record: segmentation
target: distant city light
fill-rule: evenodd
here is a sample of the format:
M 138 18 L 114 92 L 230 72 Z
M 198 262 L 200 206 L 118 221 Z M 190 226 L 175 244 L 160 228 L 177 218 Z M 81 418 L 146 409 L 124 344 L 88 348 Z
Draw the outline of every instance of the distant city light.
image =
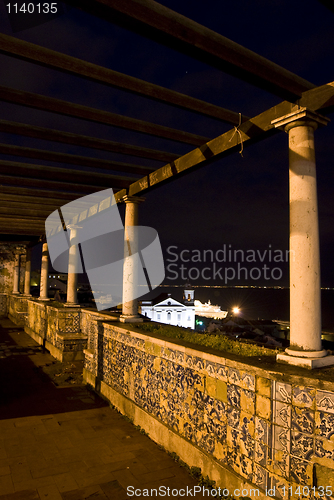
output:
M 234 314 L 238 314 L 240 312 L 240 308 L 238 307 L 234 307 L 232 311 L 233 311 Z

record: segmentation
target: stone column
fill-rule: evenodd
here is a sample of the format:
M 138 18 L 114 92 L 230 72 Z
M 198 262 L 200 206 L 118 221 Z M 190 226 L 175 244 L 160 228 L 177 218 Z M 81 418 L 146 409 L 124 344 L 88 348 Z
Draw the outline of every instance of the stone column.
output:
M 319 240 L 316 170 L 314 143 L 314 131 L 318 126 L 327 124 L 328 119 L 305 108 L 300 108 L 292 113 L 272 122 L 277 127 L 284 127 L 285 131 L 289 133 L 289 171 L 290 215 L 290 347 L 285 350 L 286 354 L 278 354 L 276 359 L 280 362 L 311 368 L 334 364 L 334 356 L 327 356 L 327 351 L 322 349 L 321 338 L 321 296 Z
M 42 248 L 41 270 L 40 285 L 40 295 L 39 300 L 43 301 L 47 301 L 49 300 L 48 295 L 48 244 L 44 241 Z
M 120 318 L 120 322 L 138 322 L 142 321 L 138 313 L 137 287 L 138 285 L 138 274 L 137 261 L 133 257 L 138 251 L 138 234 L 136 228 L 138 224 L 138 209 L 139 203 L 143 202 L 144 198 L 132 196 L 125 196 L 123 199 L 126 205 L 124 235 L 124 252 L 123 275 L 123 291 L 122 314 Z
M 79 252 L 79 248 L 77 244 L 76 245 L 77 232 L 80 227 L 72 225 L 67 227 L 70 231 L 70 237 L 69 260 L 68 274 L 67 285 L 67 299 L 66 306 L 73 307 L 78 306 L 77 291 L 79 262 L 80 262 Z
M 16 253 L 18 254 L 15 254 L 14 266 L 13 273 L 13 294 L 20 294 L 19 290 L 20 270 L 20 254 Z
M 29 247 L 26 252 L 26 261 L 25 272 L 24 291 L 24 295 L 27 296 L 31 296 L 30 290 L 31 272 L 31 248 Z

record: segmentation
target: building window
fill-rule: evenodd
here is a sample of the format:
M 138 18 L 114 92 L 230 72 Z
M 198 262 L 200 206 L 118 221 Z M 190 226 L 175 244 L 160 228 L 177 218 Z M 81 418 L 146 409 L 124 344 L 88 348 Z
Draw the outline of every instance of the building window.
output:
M 177 318 L 178 321 L 182 320 L 181 319 L 181 313 L 178 313 Z
M 157 315 L 157 320 L 160 320 L 161 319 L 161 315 L 159 312 Z
M 191 321 L 191 319 L 189 315 L 188 317 L 188 321 Z
M 171 321 L 171 312 L 167 312 L 167 321 Z

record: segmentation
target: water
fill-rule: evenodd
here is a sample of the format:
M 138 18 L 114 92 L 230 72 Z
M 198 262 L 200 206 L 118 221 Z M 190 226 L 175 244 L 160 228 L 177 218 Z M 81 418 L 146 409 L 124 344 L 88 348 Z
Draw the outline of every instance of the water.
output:
M 240 308 L 240 314 L 247 319 L 276 319 L 289 321 L 289 289 L 247 288 L 226 288 L 204 287 L 195 287 L 195 299 L 205 302 L 210 300 L 212 304 L 220 306 L 222 310 L 227 310 L 230 312 L 236 306 Z M 334 329 L 334 290 L 322 290 L 322 323 L 323 329 Z M 161 293 L 171 293 L 176 300 L 182 301 L 183 287 L 167 287 L 163 286 L 156 289 L 145 297 L 146 299 L 155 297 Z

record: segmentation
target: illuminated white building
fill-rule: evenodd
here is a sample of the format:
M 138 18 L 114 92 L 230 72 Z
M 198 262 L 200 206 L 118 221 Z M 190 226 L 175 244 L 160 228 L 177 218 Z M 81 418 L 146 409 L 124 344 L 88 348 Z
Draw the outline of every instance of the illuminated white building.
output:
M 180 302 L 172 298 L 170 293 L 169 295 L 163 294 L 153 300 L 142 300 L 139 312 L 153 321 L 187 328 L 195 329 L 195 316 L 194 291 L 189 287 L 187 287 L 184 292 L 183 304 Z

